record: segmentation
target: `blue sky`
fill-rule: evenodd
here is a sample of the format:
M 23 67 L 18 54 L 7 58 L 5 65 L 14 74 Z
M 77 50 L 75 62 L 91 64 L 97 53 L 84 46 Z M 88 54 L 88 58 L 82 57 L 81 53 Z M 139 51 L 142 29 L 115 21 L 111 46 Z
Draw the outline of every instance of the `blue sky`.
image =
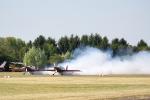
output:
M 16 37 L 21 38 L 26 41 L 32 40 L 36 38 L 37 36 L 41 34 L 47 37 L 49 36 L 56 39 L 56 40 L 65 35 L 76 34 L 81 36 L 83 34 L 98 33 L 103 36 L 107 36 L 110 40 L 116 37 L 119 38 L 124 38 L 132 44 L 137 44 L 138 40 L 143 39 L 150 44 L 150 0 L 0 0 L 0 36 L 3 37 L 12 36 Z

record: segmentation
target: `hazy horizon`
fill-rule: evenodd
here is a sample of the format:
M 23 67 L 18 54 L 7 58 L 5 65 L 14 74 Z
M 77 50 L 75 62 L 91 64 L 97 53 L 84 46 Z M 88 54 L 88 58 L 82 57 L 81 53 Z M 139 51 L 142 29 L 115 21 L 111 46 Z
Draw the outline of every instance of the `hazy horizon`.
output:
M 150 10 L 150 0 L 0 0 L 0 37 L 6 37 L 11 36 L 15 37 L 20 38 L 26 41 L 32 40 L 32 41 L 40 35 L 47 37 L 51 37 L 57 40 L 61 37 L 66 35 L 69 36 L 72 34 L 80 36 L 84 34 L 90 35 L 92 33 L 98 33 L 102 36 L 107 36 L 110 41 L 115 38 L 123 38 L 127 40 L 131 45 L 136 45 L 139 40 L 142 39 L 150 45 Z

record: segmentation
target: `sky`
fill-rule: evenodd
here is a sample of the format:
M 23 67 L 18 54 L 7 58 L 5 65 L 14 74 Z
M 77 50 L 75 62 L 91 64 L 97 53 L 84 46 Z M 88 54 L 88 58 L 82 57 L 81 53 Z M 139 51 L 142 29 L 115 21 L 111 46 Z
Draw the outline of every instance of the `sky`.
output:
M 47 37 L 51 37 L 57 40 L 62 36 L 69 36 L 72 34 L 82 36 L 80 35 L 86 34 L 97 33 L 103 36 L 107 36 L 111 40 L 114 38 L 124 38 L 131 44 L 136 45 L 139 40 L 144 39 L 150 46 L 150 0 L 0 0 L 0 37 L 6 37 L 11 36 L 15 37 L 20 38 L 26 41 L 33 40 L 40 35 Z

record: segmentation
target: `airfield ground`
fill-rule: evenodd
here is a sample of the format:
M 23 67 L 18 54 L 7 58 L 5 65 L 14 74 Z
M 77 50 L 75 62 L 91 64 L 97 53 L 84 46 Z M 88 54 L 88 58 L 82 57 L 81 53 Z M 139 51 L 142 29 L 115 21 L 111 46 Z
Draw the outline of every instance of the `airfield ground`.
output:
M 150 100 L 150 76 L 146 75 L 127 75 L 107 76 L 100 77 L 98 76 L 41 76 L 23 75 L 23 73 L 5 73 L 1 72 L 0 75 L 0 100 Z M 11 76 L 8 79 L 7 76 Z

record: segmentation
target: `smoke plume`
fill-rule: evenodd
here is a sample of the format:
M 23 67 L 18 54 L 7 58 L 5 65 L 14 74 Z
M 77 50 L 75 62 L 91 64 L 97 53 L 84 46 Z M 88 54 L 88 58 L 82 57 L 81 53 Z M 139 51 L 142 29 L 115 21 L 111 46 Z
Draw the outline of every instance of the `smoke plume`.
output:
M 87 75 L 98 75 L 105 74 L 103 75 L 114 74 L 150 74 L 150 52 L 144 51 L 132 55 L 128 55 L 120 57 L 112 57 L 112 52 L 113 51 L 109 50 L 105 52 L 104 52 L 98 49 L 90 47 L 85 47 L 87 48 L 80 48 L 76 49 L 74 53 L 73 54 L 73 59 L 69 61 L 66 61 L 58 65 L 65 67 L 66 66 L 68 66 L 69 69 L 77 69 L 81 70 L 80 74 Z

